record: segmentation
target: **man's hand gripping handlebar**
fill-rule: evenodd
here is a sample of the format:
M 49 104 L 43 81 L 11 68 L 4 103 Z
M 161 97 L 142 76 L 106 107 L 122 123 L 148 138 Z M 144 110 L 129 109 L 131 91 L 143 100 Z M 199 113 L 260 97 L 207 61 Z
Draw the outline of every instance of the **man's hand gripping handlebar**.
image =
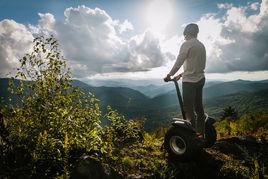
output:
M 170 77 L 172 76 L 168 74 L 164 79 L 165 82 L 173 81 L 177 81 L 181 79 L 180 78 L 182 77 L 182 74 L 180 74 L 178 75 L 173 78 Z

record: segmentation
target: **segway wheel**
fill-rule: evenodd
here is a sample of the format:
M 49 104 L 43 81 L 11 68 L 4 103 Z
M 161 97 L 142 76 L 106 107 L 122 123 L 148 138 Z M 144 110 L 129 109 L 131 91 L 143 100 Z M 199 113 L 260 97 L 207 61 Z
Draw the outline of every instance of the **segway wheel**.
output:
M 213 146 L 215 144 L 217 137 L 217 133 L 215 127 L 212 125 L 207 125 L 205 128 L 205 148 L 209 148 Z
M 169 159 L 174 160 L 185 161 L 189 160 L 193 157 L 194 157 L 198 150 L 198 146 L 196 144 L 195 140 L 195 136 L 192 132 L 173 126 L 167 132 L 165 136 L 164 146 L 166 151 L 168 152 Z

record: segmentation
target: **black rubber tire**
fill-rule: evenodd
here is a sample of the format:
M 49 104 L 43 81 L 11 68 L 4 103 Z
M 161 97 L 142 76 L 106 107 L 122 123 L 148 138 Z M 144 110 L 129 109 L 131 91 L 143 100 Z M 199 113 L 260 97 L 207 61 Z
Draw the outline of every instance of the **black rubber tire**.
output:
M 195 133 L 186 130 L 178 127 L 172 126 L 167 132 L 165 136 L 164 143 L 164 147 L 168 154 L 169 159 L 172 160 L 179 161 L 177 160 L 184 162 L 182 161 L 187 161 L 192 159 L 198 153 L 199 149 L 198 145 L 197 147 L 197 143 L 195 140 Z M 171 140 L 173 136 L 178 136 L 184 141 L 186 145 L 186 149 L 184 153 L 180 154 L 173 152 L 172 148 L 171 147 L 170 140 Z
M 205 128 L 205 146 L 203 147 L 208 148 L 212 147 L 215 143 L 217 139 L 217 133 L 215 127 L 211 124 L 212 125 L 207 125 Z

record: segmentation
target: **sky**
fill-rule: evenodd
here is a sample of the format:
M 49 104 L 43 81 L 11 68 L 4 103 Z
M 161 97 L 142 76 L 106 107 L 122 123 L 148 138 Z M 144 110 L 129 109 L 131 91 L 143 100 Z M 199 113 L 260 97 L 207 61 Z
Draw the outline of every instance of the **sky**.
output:
M 155 79 L 164 78 L 174 64 L 181 45 L 184 41 L 182 34 L 184 27 L 189 23 L 198 23 L 200 30 L 198 38 L 205 46 L 207 51 L 206 78 L 214 80 L 234 80 L 238 79 L 253 80 L 259 80 L 268 79 L 268 0 L 233 0 L 190 0 L 186 1 L 180 0 L 37 0 L 26 0 L 22 1 L 8 0 L 0 0 L 0 76 L 4 77 L 18 67 L 19 63 L 18 59 L 31 49 L 35 37 L 41 34 L 47 35 L 52 34 L 58 39 L 64 56 L 68 59 L 67 62 L 70 66 L 74 77 L 81 80 L 96 79 Z M 180 68 L 179 72 L 184 71 Z

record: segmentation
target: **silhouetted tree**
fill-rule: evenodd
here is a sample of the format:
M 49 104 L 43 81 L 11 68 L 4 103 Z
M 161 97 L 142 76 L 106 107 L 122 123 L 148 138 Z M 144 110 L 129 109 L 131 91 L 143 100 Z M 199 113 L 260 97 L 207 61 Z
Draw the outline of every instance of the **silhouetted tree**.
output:
M 230 106 L 229 106 L 225 108 L 224 108 L 220 118 L 222 120 L 228 118 L 232 120 L 236 120 L 238 117 L 238 113 L 236 109 Z

